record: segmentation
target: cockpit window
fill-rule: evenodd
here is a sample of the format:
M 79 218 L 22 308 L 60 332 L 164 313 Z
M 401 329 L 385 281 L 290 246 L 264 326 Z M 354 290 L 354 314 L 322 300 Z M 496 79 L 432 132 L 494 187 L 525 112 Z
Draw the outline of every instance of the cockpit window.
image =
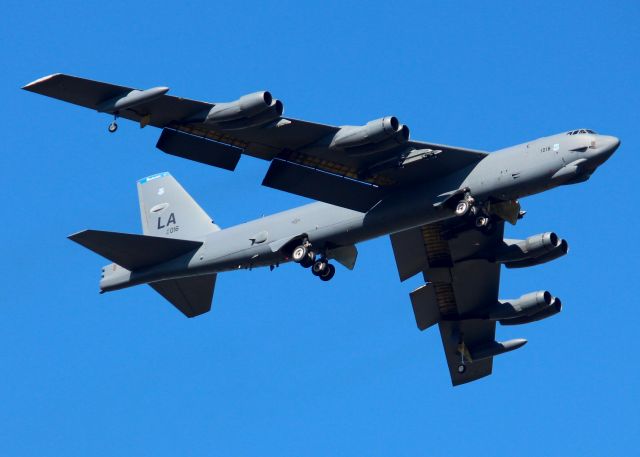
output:
M 567 131 L 567 135 L 586 134 L 598 134 L 594 131 L 589 129 L 577 129 L 579 130 L 575 130 L 568 132 Z

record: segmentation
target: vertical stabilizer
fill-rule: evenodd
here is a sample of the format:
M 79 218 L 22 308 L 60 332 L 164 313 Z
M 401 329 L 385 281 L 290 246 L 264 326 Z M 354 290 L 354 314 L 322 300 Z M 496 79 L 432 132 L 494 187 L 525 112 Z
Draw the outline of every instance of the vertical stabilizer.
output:
M 143 234 L 151 236 L 193 240 L 200 240 L 210 233 L 221 230 L 206 213 L 168 172 L 164 172 L 141 179 L 137 184 L 139 199 Z

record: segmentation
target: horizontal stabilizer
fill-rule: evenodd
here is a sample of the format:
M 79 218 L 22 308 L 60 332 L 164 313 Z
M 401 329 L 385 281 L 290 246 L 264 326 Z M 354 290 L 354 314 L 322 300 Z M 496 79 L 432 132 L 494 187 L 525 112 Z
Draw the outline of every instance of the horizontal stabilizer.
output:
M 165 153 L 198 162 L 232 171 L 234 170 L 241 157 L 243 149 L 238 147 L 176 130 L 164 128 L 162 133 L 156 145 L 156 147 Z
M 199 248 L 202 242 L 132 234 L 94 230 L 87 230 L 68 236 L 71 240 L 91 250 L 125 268 L 131 271 L 137 270 L 168 261 L 182 255 Z
M 217 274 L 211 274 L 202 276 L 189 277 L 178 279 L 161 281 L 149 284 L 149 285 L 171 303 L 186 316 L 191 318 L 207 312 L 211 309 L 211 306 Z

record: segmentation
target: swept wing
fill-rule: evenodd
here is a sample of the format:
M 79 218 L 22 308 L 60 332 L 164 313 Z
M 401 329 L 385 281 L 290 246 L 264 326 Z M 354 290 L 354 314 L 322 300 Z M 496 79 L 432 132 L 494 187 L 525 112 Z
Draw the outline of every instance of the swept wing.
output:
M 230 170 L 234 169 L 243 154 L 271 161 L 271 165 L 263 181 L 264 185 L 310 198 L 364 212 L 393 190 L 429 180 L 474 164 L 486 156 L 485 152 L 464 148 L 410 140 L 408 129 L 391 116 L 373 121 L 364 126 L 332 126 L 282 116 L 282 104 L 266 92 L 250 94 L 230 103 L 210 103 L 168 95 L 166 86 L 143 90 L 61 74 L 55 74 L 27 84 L 23 89 L 103 112 L 108 113 L 140 123 L 141 127 L 149 125 L 163 129 L 157 147 L 166 153 Z
M 456 221 L 431 224 L 390 235 L 400 278 L 404 280 L 421 272 L 426 284 L 410 294 L 418 328 L 423 330 L 433 325 L 438 324 L 453 386 L 476 380 L 492 373 L 493 354 L 506 352 L 524 344 L 525 340 L 515 340 L 504 345 L 495 341 L 496 320 L 478 318 L 482 312 L 497 303 L 500 277 L 500 264 L 491 261 L 492 254 L 498 251 L 502 244 L 505 222 L 498 222 L 492 231 L 488 233 L 472 228 L 467 224 Z M 465 372 L 458 372 L 463 356 L 466 363 Z

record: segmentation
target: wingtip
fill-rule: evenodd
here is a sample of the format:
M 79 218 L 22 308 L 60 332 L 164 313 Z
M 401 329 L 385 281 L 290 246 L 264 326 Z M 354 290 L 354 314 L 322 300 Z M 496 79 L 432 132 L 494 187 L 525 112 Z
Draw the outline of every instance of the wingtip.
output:
M 85 233 L 89 231 L 90 230 L 86 229 L 74 233 L 67 236 L 67 239 L 78 242 L 77 241 L 77 239 L 83 235 Z
M 29 90 L 35 86 L 36 86 L 48 80 L 61 74 L 62 73 L 55 73 L 37 79 L 29 83 L 22 87 L 23 90 Z

